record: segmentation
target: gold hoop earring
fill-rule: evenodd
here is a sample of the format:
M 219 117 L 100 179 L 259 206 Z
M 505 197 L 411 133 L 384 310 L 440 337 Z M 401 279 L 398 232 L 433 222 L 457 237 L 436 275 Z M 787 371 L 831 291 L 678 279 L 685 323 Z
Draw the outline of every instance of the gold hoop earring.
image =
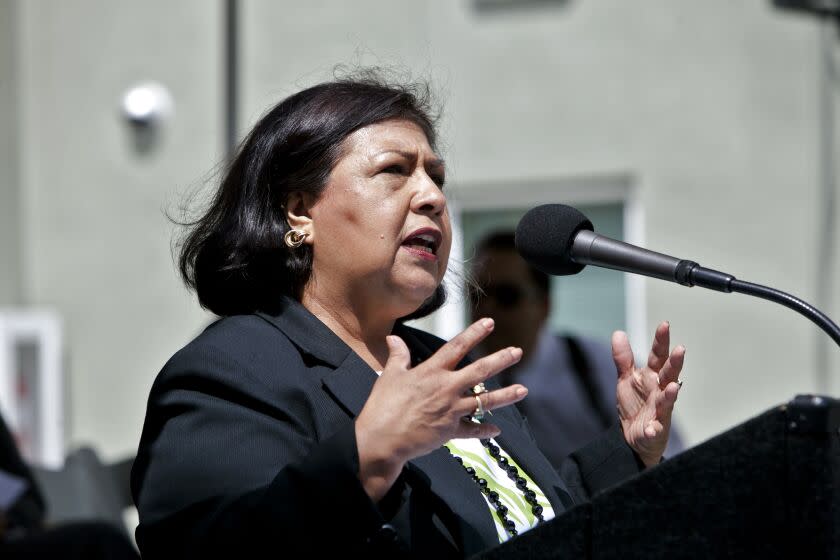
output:
M 284 236 L 284 241 L 286 245 L 290 248 L 297 248 L 301 246 L 306 237 L 308 237 L 309 233 L 302 230 L 296 229 L 290 229 Z

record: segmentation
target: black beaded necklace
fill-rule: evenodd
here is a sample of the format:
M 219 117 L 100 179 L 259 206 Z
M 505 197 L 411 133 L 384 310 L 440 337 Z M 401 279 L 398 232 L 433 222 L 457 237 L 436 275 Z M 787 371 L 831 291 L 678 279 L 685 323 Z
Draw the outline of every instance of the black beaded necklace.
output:
M 481 439 L 480 441 L 497 463 L 507 474 L 510 479 L 514 481 L 516 486 L 522 493 L 526 502 L 532 506 L 531 510 L 539 523 L 544 523 L 543 508 L 537 501 L 536 493 L 527 486 L 527 480 L 519 474 L 517 467 L 511 464 L 506 457 L 501 454 L 500 448 L 487 439 Z M 475 469 L 464 464 L 463 459 L 448 450 L 457 462 L 462 465 L 495 509 L 497 515 L 505 529 L 512 538 L 518 535 L 515 524 L 507 515 L 508 509 L 500 500 L 497 492 L 489 488 L 487 481 L 477 476 Z

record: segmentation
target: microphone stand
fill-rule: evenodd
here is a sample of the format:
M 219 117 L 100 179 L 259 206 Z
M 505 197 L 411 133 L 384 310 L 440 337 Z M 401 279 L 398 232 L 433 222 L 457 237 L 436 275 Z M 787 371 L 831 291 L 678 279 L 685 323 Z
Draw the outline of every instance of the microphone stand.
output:
M 727 293 L 735 292 L 753 296 L 780 304 L 801 314 L 817 325 L 825 332 L 840 346 L 840 327 L 827 316 L 815 307 L 796 297 L 776 289 L 757 284 L 739 280 L 728 274 L 700 266 L 695 262 L 687 260 L 681 260 L 676 267 L 673 281 L 690 287 L 699 286 Z
M 840 328 L 827 316 L 813 306 L 796 297 L 778 290 L 760 285 L 738 280 L 730 274 L 700 266 L 697 262 L 686 259 L 680 259 L 631 245 L 624 242 L 602 236 L 588 229 L 582 229 L 576 233 L 569 251 L 572 262 L 584 265 L 594 265 L 671 281 L 689 287 L 697 286 L 727 293 L 735 292 L 754 296 L 781 304 L 805 316 L 822 329 L 840 346 Z
M 757 284 L 738 280 L 733 280 L 731 287 L 733 292 L 750 295 L 778 303 L 795 311 L 808 318 L 825 332 L 840 346 L 840 328 L 826 315 L 808 303 L 785 292 Z

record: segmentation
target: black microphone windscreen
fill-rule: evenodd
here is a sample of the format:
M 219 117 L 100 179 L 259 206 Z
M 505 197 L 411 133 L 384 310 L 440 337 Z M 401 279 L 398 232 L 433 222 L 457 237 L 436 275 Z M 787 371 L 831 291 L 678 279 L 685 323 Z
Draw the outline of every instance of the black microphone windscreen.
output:
M 558 204 L 545 204 L 529 210 L 520 221 L 516 229 L 515 240 L 516 247 L 521 256 L 533 266 L 550 275 L 571 275 L 580 272 L 586 265 L 575 263 L 571 257 L 571 246 L 576 234 L 583 229 L 594 231 L 592 223 L 578 210 L 569 206 Z

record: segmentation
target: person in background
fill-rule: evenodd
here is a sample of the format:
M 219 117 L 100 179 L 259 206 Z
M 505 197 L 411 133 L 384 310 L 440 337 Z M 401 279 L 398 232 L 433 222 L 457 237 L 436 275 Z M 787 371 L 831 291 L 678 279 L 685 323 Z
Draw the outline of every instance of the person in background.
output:
M 21 455 L 13 437 L 0 415 L 0 473 L 24 483 L 23 491 L 6 510 L 0 510 L 0 560 L 139 560 L 139 555 L 125 533 L 106 522 L 96 521 L 81 521 L 67 522 L 52 526 L 45 525 L 46 504 L 31 470 Z
M 616 421 L 616 368 L 609 345 L 590 337 L 554 334 L 549 328 L 548 319 L 551 308 L 549 275 L 528 264 L 516 251 L 514 231 L 500 230 L 483 237 L 477 245 L 471 273 L 476 284 L 471 290 L 472 318 L 493 316 L 497 325 L 478 347 L 479 356 L 507 346 L 517 346 L 523 349 L 523 359 L 500 374 L 499 379 L 503 385 L 516 383 L 530 387 L 530 396 L 516 405 L 525 416 L 540 448 L 553 465 L 559 467 L 569 454 L 595 438 Z M 665 456 L 671 456 L 683 450 L 682 440 L 672 425 Z

